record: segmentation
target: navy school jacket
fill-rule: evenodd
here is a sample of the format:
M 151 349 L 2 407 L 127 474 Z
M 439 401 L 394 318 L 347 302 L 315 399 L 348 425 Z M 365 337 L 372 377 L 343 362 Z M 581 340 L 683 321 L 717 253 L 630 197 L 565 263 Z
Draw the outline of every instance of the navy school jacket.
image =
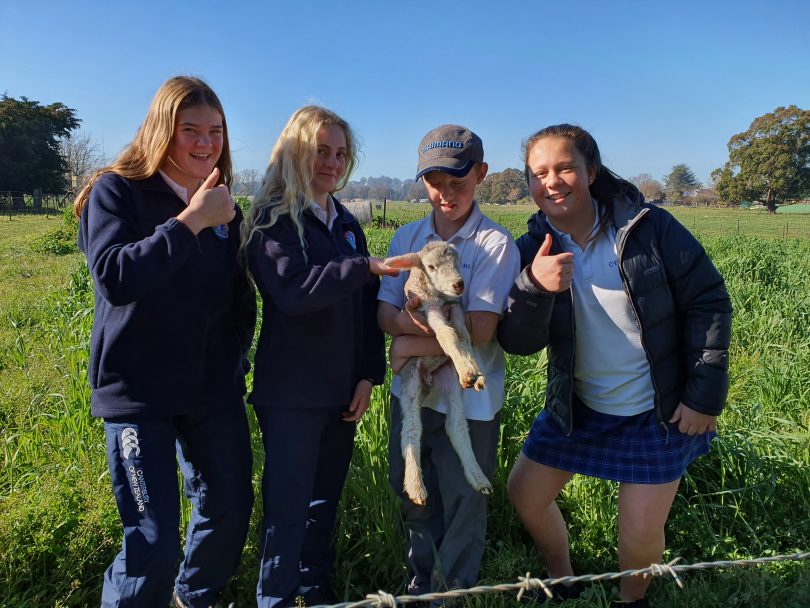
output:
M 357 383 L 364 378 L 381 385 L 386 371 L 383 333 L 376 323 L 377 293 L 380 280 L 369 272 L 367 242 L 359 223 L 339 202 L 335 201 L 337 216 L 331 230 L 308 210 L 303 213 L 306 244 L 306 260 L 295 226 L 288 216 L 282 216 L 274 225 L 255 232 L 247 247 L 248 266 L 263 300 L 262 323 L 255 359 L 254 387 L 248 401 L 257 407 L 277 407 L 306 408 L 323 407 L 344 408 L 351 400 Z
M 109 418 L 132 416 L 159 417 L 179 415 L 238 402 L 245 391 L 244 375 L 248 368 L 246 354 L 252 340 L 256 315 L 255 294 L 237 260 L 241 212 L 225 227 L 203 229 L 197 236 L 175 218 L 186 206 L 158 174 L 143 180 L 131 180 L 110 172 L 101 176 L 93 186 L 80 220 L 78 245 L 85 254 L 95 287 L 95 314 L 91 338 L 89 372 L 93 416 Z
M 732 306 L 723 279 L 698 241 L 666 211 L 653 205 L 630 199 L 614 203 L 614 224 L 617 229 L 617 253 L 622 281 L 639 324 L 642 345 L 650 365 L 656 417 L 663 426 L 681 402 L 697 412 L 717 416 L 725 406 L 729 385 L 728 356 L 731 334 Z M 548 347 L 548 380 L 544 406 L 570 434 L 574 424 L 572 406 L 576 349 L 574 309 L 570 290 L 554 295 L 544 292 L 532 284 L 526 271 L 548 232 L 552 235 L 551 255 L 561 253 L 560 244 L 540 211 L 528 220 L 528 231 L 517 240 L 523 270 L 510 291 L 507 311 L 498 327 L 498 340 L 507 353 L 527 355 Z

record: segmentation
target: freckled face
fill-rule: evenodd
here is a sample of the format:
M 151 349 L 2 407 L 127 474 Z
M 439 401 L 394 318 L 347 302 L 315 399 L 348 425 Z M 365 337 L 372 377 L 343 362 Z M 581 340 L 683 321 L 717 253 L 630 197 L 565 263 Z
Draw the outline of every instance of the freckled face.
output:
M 317 148 L 313 164 L 311 187 L 315 201 L 325 205 L 329 193 L 333 192 L 346 170 L 347 152 L 346 136 L 342 128 L 338 125 L 330 125 L 320 129 L 317 135 Z
M 585 160 L 568 139 L 560 137 L 548 136 L 534 143 L 529 151 L 527 158 L 527 165 L 529 172 L 529 189 L 533 199 L 539 208 L 558 228 L 562 229 L 587 217 L 591 217 L 593 209 L 589 187 L 595 176 L 595 170 L 587 166 Z
M 218 111 L 207 105 L 189 107 L 179 111 L 176 118 L 174 132 L 168 150 L 168 157 L 161 168 L 171 179 L 187 188 L 194 188 L 211 173 L 221 155 L 224 137 L 223 119 Z

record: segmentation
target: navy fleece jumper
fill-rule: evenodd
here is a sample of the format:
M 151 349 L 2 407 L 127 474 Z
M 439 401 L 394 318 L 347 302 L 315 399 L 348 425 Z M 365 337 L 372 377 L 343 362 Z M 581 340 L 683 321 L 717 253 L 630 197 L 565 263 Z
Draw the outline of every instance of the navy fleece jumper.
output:
M 131 180 L 112 173 L 102 175 L 94 185 L 81 217 L 78 242 L 87 259 L 95 288 L 95 316 L 90 348 L 89 373 L 93 416 L 109 418 L 128 416 L 160 417 L 181 415 L 235 402 L 245 391 L 246 354 L 252 339 L 256 313 L 254 293 L 236 260 L 239 243 L 240 212 L 227 227 L 206 228 L 196 236 L 175 218 L 186 206 L 158 174 L 143 180 Z
M 277 223 L 254 234 L 247 248 L 248 265 L 263 300 L 262 324 L 255 360 L 254 390 L 247 400 L 256 407 L 344 408 L 351 401 L 357 382 L 366 378 L 374 384 L 382 384 L 385 373 L 384 337 L 376 322 L 376 301 L 379 279 L 370 273 L 365 235 L 356 219 L 335 200 L 338 215 L 331 230 L 310 212 L 304 212 L 304 236 L 307 244 L 306 259 L 294 223 L 285 215 Z

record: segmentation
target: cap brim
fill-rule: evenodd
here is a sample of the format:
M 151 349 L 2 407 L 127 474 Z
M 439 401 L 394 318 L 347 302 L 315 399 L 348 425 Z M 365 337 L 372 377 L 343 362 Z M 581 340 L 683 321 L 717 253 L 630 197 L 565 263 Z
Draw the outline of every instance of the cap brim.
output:
M 462 177 L 466 176 L 475 164 L 475 160 L 461 160 L 453 158 L 435 158 L 430 160 L 428 166 L 418 167 L 418 171 L 416 175 L 415 180 L 432 171 L 439 171 L 450 174 L 455 177 Z

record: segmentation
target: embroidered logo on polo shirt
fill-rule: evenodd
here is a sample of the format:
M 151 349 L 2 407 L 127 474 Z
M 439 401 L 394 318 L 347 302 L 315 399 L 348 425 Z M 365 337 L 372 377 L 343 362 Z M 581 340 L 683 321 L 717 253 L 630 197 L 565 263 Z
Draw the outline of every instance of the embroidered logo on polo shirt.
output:
M 351 245 L 354 250 L 357 250 L 356 238 L 354 234 L 351 230 L 344 231 L 344 239 Z
M 225 240 L 229 237 L 229 229 L 227 224 L 222 224 L 224 225 L 219 225 L 213 228 L 215 235 L 219 238 Z
M 138 438 L 137 432 L 134 428 L 128 427 L 123 430 L 121 434 L 121 442 L 123 459 L 125 460 L 129 459 L 130 455 L 134 450 L 136 457 L 140 455 L 139 439 Z

